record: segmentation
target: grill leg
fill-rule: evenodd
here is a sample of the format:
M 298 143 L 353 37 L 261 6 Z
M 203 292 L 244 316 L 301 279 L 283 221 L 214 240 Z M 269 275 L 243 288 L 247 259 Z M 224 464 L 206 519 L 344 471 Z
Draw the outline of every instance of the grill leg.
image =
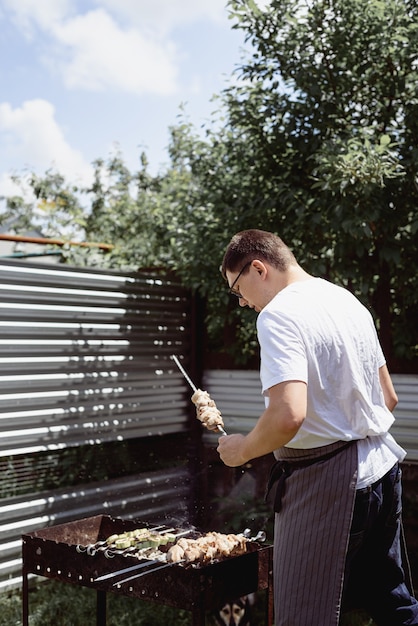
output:
M 96 626 L 106 626 L 106 592 L 101 590 L 97 590 L 96 611 Z
M 23 626 L 28 626 L 29 622 L 28 611 L 28 603 L 29 605 L 28 598 L 28 577 L 27 573 L 25 569 L 23 569 L 22 582 L 22 622 Z
M 274 626 L 274 594 L 273 571 L 273 557 L 271 551 L 269 560 L 268 577 L 266 612 L 267 626 Z
M 205 606 L 204 601 L 201 600 L 201 601 L 196 604 L 193 608 L 192 613 L 192 626 L 205 626 Z

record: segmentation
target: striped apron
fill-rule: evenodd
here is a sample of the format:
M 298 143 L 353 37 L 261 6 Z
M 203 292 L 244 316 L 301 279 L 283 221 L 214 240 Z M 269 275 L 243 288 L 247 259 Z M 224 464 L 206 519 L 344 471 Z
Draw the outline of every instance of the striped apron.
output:
M 346 554 L 354 506 L 357 477 L 357 445 L 353 442 L 339 442 L 322 447 L 305 450 L 284 447 L 275 451 L 275 456 L 278 461 L 272 469 L 268 490 L 274 493 L 275 507 L 278 511 L 275 516 L 274 556 L 274 601 L 276 626 L 338 626 L 340 614 Z

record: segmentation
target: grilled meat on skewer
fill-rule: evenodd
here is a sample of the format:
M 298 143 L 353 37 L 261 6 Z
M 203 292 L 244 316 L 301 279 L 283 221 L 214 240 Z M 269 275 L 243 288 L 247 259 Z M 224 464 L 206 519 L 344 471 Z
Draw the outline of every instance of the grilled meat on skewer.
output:
M 197 418 L 204 424 L 204 426 L 210 430 L 223 429 L 224 425 L 222 418 L 221 413 L 217 408 L 215 403 L 212 399 L 207 391 L 197 389 L 191 397 L 192 402 L 196 405 Z
M 211 532 L 196 539 L 187 539 L 183 537 L 177 541 L 175 545 L 170 548 L 167 553 L 167 561 L 177 562 L 181 561 L 207 564 L 220 559 L 232 556 L 237 556 L 245 553 L 247 540 L 244 536 L 231 534 L 226 535 L 215 532 Z

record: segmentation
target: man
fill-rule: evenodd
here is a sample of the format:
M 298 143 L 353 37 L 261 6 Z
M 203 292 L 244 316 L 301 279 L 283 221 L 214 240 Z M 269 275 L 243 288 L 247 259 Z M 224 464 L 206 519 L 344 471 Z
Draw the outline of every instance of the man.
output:
M 274 234 L 258 230 L 248 230 L 236 234 L 228 245 L 221 268 L 232 294 L 238 297 L 240 306 L 247 306 L 258 312 L 257 329 L 261 357 L 260 376 L 267 407 L 249 434 L 219 437 L 218 452 L 227 466 L 240 466 L 257 457 L 273 452 L 277 460 L 270 478 L 270 492 L 275 492 L 274 591 L 276 626 L 338 626 L 343 602 L 367 609 L 378 626 L 418 625 L 418 605 L 412 594 L 409 571 L 405 558 L 401 519 L 401 493 L 399 461 L 403 460 L 405 452 L 388 432 L 394 419 L 391 412 L 396 405 L 397 399 L 370 313 L 350 292 L 323 279 L 311 276 L 299 265 L 290 249 Z

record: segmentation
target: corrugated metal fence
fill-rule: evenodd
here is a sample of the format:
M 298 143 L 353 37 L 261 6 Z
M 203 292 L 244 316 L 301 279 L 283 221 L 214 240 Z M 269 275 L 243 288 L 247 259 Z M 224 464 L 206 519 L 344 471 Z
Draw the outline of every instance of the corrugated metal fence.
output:
M 2 262 L 0 268 L 0 396 L 1 429 L 0 455 L 18 454 L 109 440 L 175 432 L 186 429 L 184 383 L 168 357 L 174 351 L 187 352 L 189 344 L 190 307 L 186 292 L 178 284 L 155 277 L 133 276 L 51 267 L 40 268 Z
M 0 466 L 3 497 L 12 479 L 18 483 L 34 481 L 34 466 L 27 461 L 44 452 L 55 453 L 55 463 L 60 452 L 74 447 L 185 433 L 189 430 L 189 389 L 169 356 L 190 354 L 192 316 L 190 294 L 174 279 L 150 273 L 127 274 L 11 261 L 0 261 Z M 170 469 L 68 488 L 0 499 L 0 589 L 8 589 L 20 583 L 20 534 L 46 525 L 101 513 L 152 520 L 186 516 L 190 492 L 189 473 L 186 464 Z M 43 472 L 51 471 L 46 457 Z

